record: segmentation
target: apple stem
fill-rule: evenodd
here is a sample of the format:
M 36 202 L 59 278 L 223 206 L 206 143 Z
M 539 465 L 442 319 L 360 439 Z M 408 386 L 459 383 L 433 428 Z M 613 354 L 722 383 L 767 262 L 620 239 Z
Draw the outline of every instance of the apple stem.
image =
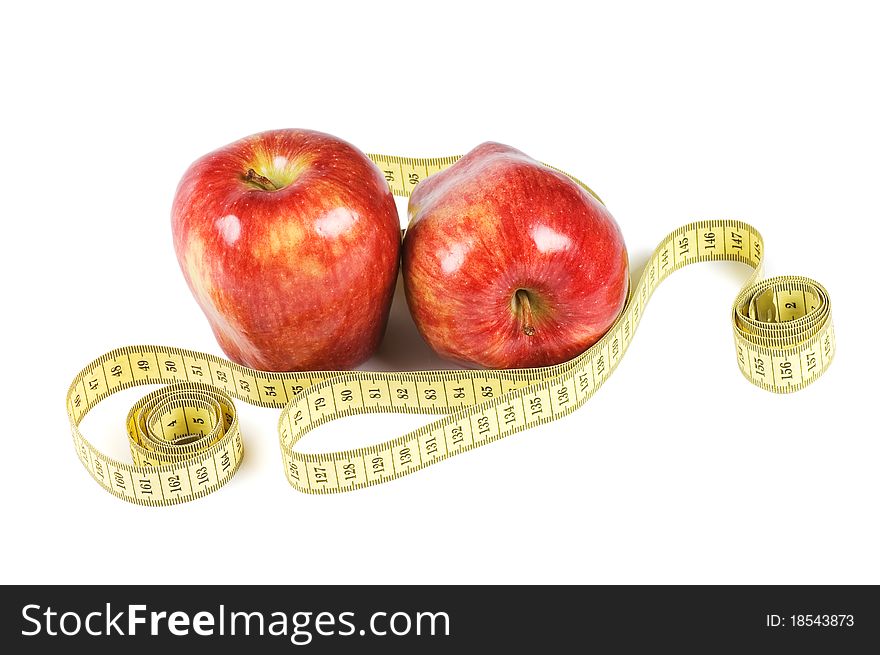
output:
M 528 292 L 522 289 L 517 289 L 515 296 L 515 313 L 519 319 L 521 328 L 524 334 L 528 336 L 532 336 L 536 333 L 533 324 L 533 319 L 529 295 Z
M 277 190 L 280 188 L 271 180 L 268 177 L 258 174 L 253 168 L 249 168 L 244 178 L 246 182 L 248 182 L 260 187 L 264 190 L 269 191 Z

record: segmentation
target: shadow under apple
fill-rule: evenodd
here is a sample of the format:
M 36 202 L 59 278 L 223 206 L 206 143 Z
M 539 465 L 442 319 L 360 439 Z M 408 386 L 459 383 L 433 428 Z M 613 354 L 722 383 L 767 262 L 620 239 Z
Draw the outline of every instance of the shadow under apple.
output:
M 357 368 L 367 371 L 410 371 L 433 370 L 453 370 L 462 368 L 455 363 L 444 359 L 433 352 L 418 332 L 409 311 L 405 296 L 402 275 L 399 274 L 395 289 L 394 297 L 384 338 L 377 352 L 366 362 Z

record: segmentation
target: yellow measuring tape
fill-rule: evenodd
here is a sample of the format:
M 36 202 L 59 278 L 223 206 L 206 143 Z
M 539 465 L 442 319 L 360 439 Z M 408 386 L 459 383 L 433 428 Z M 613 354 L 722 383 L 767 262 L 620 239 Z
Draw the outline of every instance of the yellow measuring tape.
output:
M 158 346 L 130 346 L 110 351 L 90 363 L 74 378 L 67 395 L 67 406 L 76 452 L 88 472 L 105 489 L 117 497 L 137 504 L 158 506 L 176 504 L 204 496 L 230 481 L 243 456 L 243 444 L 233 399 L 282 410 L 278 425 L 285 474 L 293 488 L 309 494 L 323 494 L 354 490 L 399 478 L 458 454 L 565 415 L 584 404 L 609 377 L 629 345 L 653 290 L 672 272 L 691 263 L 720 260 L 742 262 L 756 269 L 734 302 L 732 321 L 738 366 L 747 379 L 763 389 L 779 393 L 797 391 L 817 379 L 829 365 L 836 350 L 828 296 L 822 286 L 808 278 L 785 276 L 761 281 L 763 240 L 756 228 L 735 219 L 688 223 L 665 237 L 653 253 L 638 282 L 631 286 L 627 304 L 607 334 L 583 354 L 561 365 L 535 369 L 377 373 L 369 372 L 316 372 L 276 373 L 257 371 L 205 353 Z M 334 419 L 369 412 L 438 414 L 445 416 L 404 435 L 379 444 L 346 451 L 309 454 L 295 450 L 299 440 L 315 428 Z M 78 428 L 87 413 L 112 393 L 144 383 L 167 385 L 138 401 L 126 420 L 134 464 L 119 462 L 98 451 Z M 395 195 L 407 197 L 421 179 L 454 163 L 459 157 L 424 159 L 369 155 L 384 173 Z

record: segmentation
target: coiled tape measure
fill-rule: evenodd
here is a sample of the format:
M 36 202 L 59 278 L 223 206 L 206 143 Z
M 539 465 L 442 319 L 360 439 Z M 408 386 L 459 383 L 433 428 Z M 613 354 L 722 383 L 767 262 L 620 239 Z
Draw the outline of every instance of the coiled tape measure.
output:
M 626 352 L 653 290 L 671 273 L 691 263 L 720 260 L 742 262 L 756 269 L 734 302 L 732 319 L 737 360 L 744 376 L 759 387 L 777 393 L 795 392 L 816 380 L 828 367 L 836 350 L 829 299 L 822 285 L 803 277 L 782 276 L 762 281 L 763 240 L 756 228 L 734 219 L 688 223 L 666 236 L 653 253 L 619 317 L 605 336 L 584 353 L 563 364 L 536 369 L 405 372 L 309 372 L 277 373 L 256 371 L 210 354 L 159 346 L 132 346 L 113 350 L 92 361 L 75 376 L 66 399 L 76 453 L 89 473 L 108 493 L 140 505 L 160 506 L 176 504 L 205 496 L 231 480 L 243 456 L 243 443 L 233 398 L 259 406 L 282 409 L 278 427 L 284 469 L 289 483 L 297 490 L 314 495 L 350 491 L 397 479 L 458 454 L 567 415 L 585 403 L 608 378 Z M 296 444 L 309 432 L 333 419 L 370 412 L 440 414 L 445 416 L 404 435 L 376 445 L 344 451 L 310 454 L 297 451 Z M 128 414 L 127 425 L 133 464 L 117 461 L 100 452 L 83 436 L 79 427 L 85 415 L 105 398 L 123 389 L 144 384 L 167 385 L 141 399 Z M 383 171 L 395 196 L 408 197 L 419 180 L 452 165 L 459 157 L 421 159 L 368 155 Z

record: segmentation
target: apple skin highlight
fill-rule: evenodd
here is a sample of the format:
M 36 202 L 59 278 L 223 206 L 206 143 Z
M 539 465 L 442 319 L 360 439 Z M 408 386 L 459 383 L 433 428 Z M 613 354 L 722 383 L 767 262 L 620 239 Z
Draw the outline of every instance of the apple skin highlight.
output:
M 384 334 L 398 271 L 400 243 L 399 218 L 390 188 L 375 164 L 353 146 L 333 136 L 312 131 L 290 129 L 260 133 L 225 146 L 193 162 L 180 181 L 172 208 L 172 229 L 175 251 L 188 285 L 208 319 L 219 344 L 229 358 L 248 367 L 271 371 L 350 369 L 367 359 L 377 348 Z
M 577 183 L 510 147 L 495 143 L 482 144 L 446 170 L 429 177 L 417 185 L 409 201 L 409 226 L 403 244 L 403 271 L 407 301 L 415 323 L 426 342 L 440 355 L 466 365 L 493 368 L 520 368 L 546 366 L 567 361 L 587 349 L 608 330 L 625 304 L 629 276 L 627 251 L 619 227 L 605 207 Z

